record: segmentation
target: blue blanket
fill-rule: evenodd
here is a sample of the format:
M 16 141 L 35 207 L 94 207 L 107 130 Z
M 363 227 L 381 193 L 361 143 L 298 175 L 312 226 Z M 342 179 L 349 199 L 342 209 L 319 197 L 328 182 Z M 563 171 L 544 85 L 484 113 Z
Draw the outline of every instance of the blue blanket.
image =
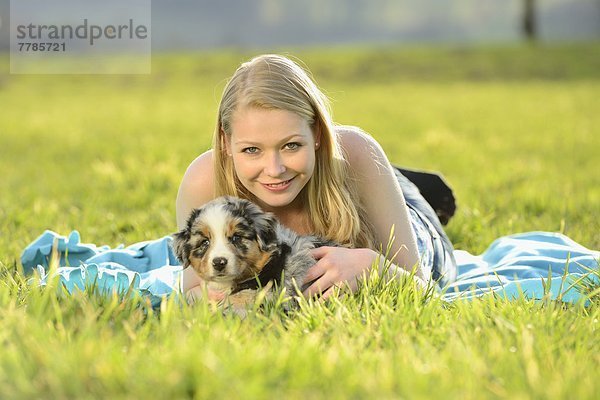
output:
M 60 255 L 58 273 L 62 284 L 71 294 L 75 289 L 84 290 L 86 286 L 95 286 L 101 291 L 111 291 L 115 289 L 119 292 L 125 292 L 131 288 L 150 298 L 153 307 L 158 305 L 162 298 L 180 290 L 179 284 L 182 268 L 170 246 L 172 239 L 169 235 L 159 239 L 132 244 L 126 248 L 122 245 L 114 249 L 107 246 L 98 247 L 93 244 L 82 243 L 78 232 L 73 230 L 67 238 L 52 231 L 47 230 L 29 245 L 22 253 L 21 260 L 25 273 L 32 273 L 35 268 L 39 273 L 42 285 L 46 284 L 48 277 L 47 271 L 54 246 Z
M 455 251 L 458 267 L 457 281 L 444 288 L 444 298 L 449 301 L 458 298 L 471 298 L 493 292 L 497 295 L 509 298 L 523 296 L 534 299 L 541 299 L 547 293 L 553 298 L 568 302 L 576 302 L 582 297 L 577 287 L 584 279 L 599 281 L 600 271 L 600 252 L 587 249 L 562 234 L 542 232 L 531 232 L 502 237 L 496 240 L 483 254 L 476 256 L 460 250 Z M 172 240 L 170 236 L 113 249 L 107 247 L 81 243 L 79 232 L 73 231 L 67 238 L 51 231 L 45 231 L 22 252 L 21 261 L 26 273 L 30 273 L 37 268 L 44 285 L 48 277 L 46 272 L 54 244 L 60 254 L 59 279 L 69 292 L 78 289 L 82 290 L 92 283 L 102 290 L 126 291 L 130 287 L 150 297 L 153 304 L 159 303 L 161 298 L 180 290 L 181 267 L 170 246 Z

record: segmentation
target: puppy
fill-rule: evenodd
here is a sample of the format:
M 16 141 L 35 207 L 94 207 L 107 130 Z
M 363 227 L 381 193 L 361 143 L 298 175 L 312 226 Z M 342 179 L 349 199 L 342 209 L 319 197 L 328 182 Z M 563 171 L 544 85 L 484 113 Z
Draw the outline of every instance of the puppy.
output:
M 184 267 L 192 267 L 195 271 L 207 284 L 209 289 L 217 290 L 229 294 L 228 300 L 238 314 L 247 304 L 253 300 L 259 288 L 273 285 L 275 288 L 283 286 L 287 295 L 293 299 L 298 289 L 303 290 L 302 283 L 308 269 L 317 262 L 308 252 L 313 248 L 328 245 L 336 246 L 335 243 L 312 236 L 299 235 L 282 225 L 273 214 L 264 212 L 255 204 L 247 200 L 226 196 L 218 198 L 191 212 L 184 229 L 174 234 L 173 248 L 176 255 Z M 292 308 L 296 301 L 286 302 L 286 309 Z

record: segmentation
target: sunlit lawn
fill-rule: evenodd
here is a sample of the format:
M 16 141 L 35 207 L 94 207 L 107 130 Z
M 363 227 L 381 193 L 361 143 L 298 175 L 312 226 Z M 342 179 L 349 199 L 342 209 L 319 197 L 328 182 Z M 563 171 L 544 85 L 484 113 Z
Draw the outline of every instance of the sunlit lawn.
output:
M 244 321 L 212 312 L 208 307 L 181 308 L 171 301 L 160 312 L 149 310 L 143 300 L 104 299 L 92 293 L 63 298 L 28 286 L 15 270 L 21 250 L 47 228 L 65 234 L 77 228 L 85 242 L 114 246 L 160 237 L 175 231 L 174 202 L 179 181 L 190 160 L 209 147 L 219 97 L 226 78 L 252 53 L 219 52 L 188 55 L 155 55 L 150 76 L 8 76 L 5 61 L 0 80 L 0 260 L 3 277 L 0 286 L 0 398 L 120 397 L 135 398 L 231 397 L 348 398 L 479 398 L 494 397 L 595 398 L 600 390 L 596 372 L 600 366 L 599 302 L 588 307 L 492 299 L 445 305 L 435 298 L 426 302 L 406 287 L 373 285 L 355 296 L 325 305 L 309 305 L 288 318 L 275 308 L 255 313 Z M 294 52 L 312 69 L 316 80 L 331 98 L 336 122 L 360 126 L 380 141 L 392 162 L 409 167 L 442 171 L 455 190 L 460 208 L 446 230 L 457 248 L 479 254 L 498 236 L 531 230 L 560 231 L 589 248 L 600 249 L 600 176 L 597 165 L 600 136 L 600 46 L 592 44 L 549 48 L 433 49 L 322 49 Z

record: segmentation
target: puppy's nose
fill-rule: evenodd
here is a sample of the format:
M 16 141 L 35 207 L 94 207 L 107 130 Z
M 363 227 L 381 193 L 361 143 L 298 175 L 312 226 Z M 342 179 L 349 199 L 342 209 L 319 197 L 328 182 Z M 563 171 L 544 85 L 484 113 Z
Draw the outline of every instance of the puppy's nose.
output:
M 212 264 L 215 270 L 219 271 L 223 271 L 225 268 L 227 264 L 227 259 L 223 257 L 216 257 L 212 260 Z

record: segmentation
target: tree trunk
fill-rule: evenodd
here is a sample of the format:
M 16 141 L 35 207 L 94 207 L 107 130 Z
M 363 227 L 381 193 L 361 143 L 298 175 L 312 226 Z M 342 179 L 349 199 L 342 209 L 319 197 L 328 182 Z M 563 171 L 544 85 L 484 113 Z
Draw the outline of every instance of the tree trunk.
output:
M 523 28 L 523 32 L 527 40 L 532 41 L 536 40 L 537 36 L 537 30 L 535 18 L 535 0 L 525 0 L 524 3 Z

